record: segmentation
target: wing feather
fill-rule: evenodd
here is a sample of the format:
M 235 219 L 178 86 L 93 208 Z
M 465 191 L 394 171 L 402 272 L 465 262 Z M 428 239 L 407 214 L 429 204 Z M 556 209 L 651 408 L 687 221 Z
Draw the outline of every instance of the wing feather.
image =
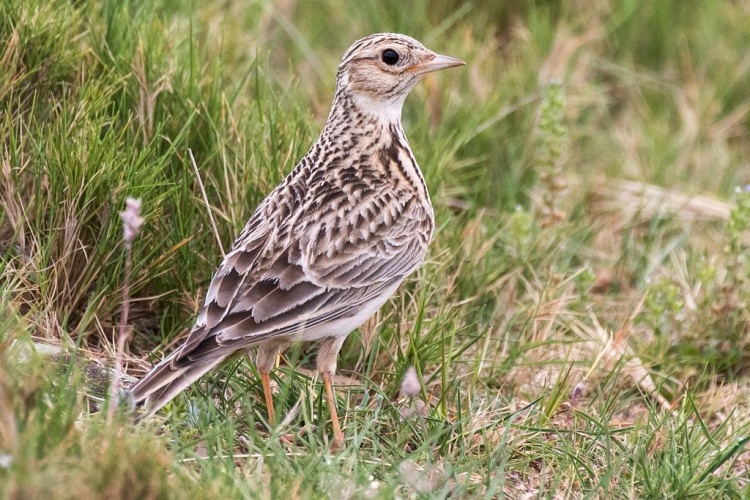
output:
M 373 203 L 365 204 L 347 211 L 331 211 L 318 219 L 292 227 L 287 224 L 265 227 L 257 219 L 266 217 L 259 208 L 253 216 L 212 280 L 206 299 L 195 326 L 178 358 L 199 359 L 217 354 L 217 350 L 232 351 L 252 346 L 272 338 L 301 336 L 306 330 L 325 328 L 326 324 L 358 315 L 368 303 L 385 300 L 384 294 L 389 293 L 409 274 L 417 268 L 423 259 L 431 232 L 431 221 L 425 207 L 415 198 L 403 200 L 390 196 L 377 200 L 378 211 L 373 209 Z

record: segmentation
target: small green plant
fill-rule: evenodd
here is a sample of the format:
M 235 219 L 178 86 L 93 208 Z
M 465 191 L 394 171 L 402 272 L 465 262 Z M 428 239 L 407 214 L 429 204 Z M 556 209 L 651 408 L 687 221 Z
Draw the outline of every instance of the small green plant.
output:
M 541 205 L 542 224 L 546 226 L 560 222 L 566 216 L 559 205 L 559 199 L 561 192 L 568 186 L 563 174 L 563 166 L 565 150 L 567 145 L 567 130 L 564 123 L 565 93 L 563 84 L 556 82 L 546 84 L 543 88 L 543 95 L 539 112 L 539 122 L 537 131 L 538 141 L 535 163 L 539 178 L 543 187 Z
M 750 276 L 750 267 L 748 261 L 748 252 L 750 248 L 750 185 L 736 189 L 735 203 L 730 212 L 725 232 L 726 244 L 724 248 L 725 264 L 725 273 L 724 278 L 720 284 L 721 294 L 721 301 L 714 305 L 717 315 L 722 316 L 729 320 L 728 316 L 732 315 L 746 317 L 750 292 L 750 284 L 747 280 Z M 740 317 L 734 317 L 731 321 L 741 321 Z
M 669 344 L 686 359 L 691 359 L 699 367 L 708 366 L 711 370 L 731 375 L 745 370 L 748 362 L 746 348 L 750 343 L 750 310 L 747 305 L 750 298 L 750 283 L 747 256 L 750 231 L 750 191 L 737 188 L 735 195 L 735 202 L 729 212 L 729 218 L 724 226 L 721 258 L 709 258 L 704 254 L 694 253 L 680 272 L 684 285 L 680 286 L 670 277 L 661 277 L 648 286 L 641 319 L 662 341 L 662 346 L 668 349 Z M 691 307 L 687 307 L 686 300 L 690 300 Z

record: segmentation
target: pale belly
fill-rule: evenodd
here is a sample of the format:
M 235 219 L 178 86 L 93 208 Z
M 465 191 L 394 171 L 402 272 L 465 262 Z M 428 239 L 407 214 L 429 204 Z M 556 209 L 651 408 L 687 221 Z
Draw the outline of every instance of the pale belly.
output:
M 378 297 L 363 305 L 360 311 L 356 315 L 332 321 L 321 325 L 317 325 L 308 329 L 303 329 L 289 337 L 289 341 L 314 341 L 330 337 L 337 337 L 346 336 L 360 326 L 377 312 L 390 297 L 394 294 L 400 283 L 397 284 L 386 290 Z

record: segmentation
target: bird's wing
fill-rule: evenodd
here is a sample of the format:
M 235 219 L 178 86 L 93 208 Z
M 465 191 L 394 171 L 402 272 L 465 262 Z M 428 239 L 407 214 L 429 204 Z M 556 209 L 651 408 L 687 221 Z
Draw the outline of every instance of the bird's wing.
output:
M 253 219 L 262 218 L 261 210 L 256 211 L 230 253 L 225 258 L 210 285 L 204 306 L 191 333 L 178 358 L 198 359 L 227 353 L 276 337 L 293 336 L 311 328 L 321 329 L 331 322 L 355 316 L 371 301 L 383 298 L 421 263 L 431 235 L 431 221 L 425 207 L 415 198 L 397 199 L 391 195 L 372 203 L 365 203 L 345 211 L 331 211 L 318 219 L 305 222 L 291 219 L 288 229 L 268 227 Z M 286 238 L 279 237 L 279 230 L 290 236 Z

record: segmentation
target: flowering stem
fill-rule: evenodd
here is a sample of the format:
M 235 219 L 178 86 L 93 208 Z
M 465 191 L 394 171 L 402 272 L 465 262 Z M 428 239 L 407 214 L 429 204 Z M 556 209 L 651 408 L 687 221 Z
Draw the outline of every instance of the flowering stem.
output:
M 118 403 L 120 383 L 122 375 L 123 356 L 128 336 L 127 327 L 127 323 L 129 311 L 129 301 L 130 275 L 132 264 L 132 246 L 130 242 L 126 242 L 125 269 L 122 304 L 120 319 L 118 330 L 118 339 L 116 348 L 115 367 L 110 390 L 110 403 L 107 416 L 107 422 L 111 424 Z
M 128 320 L 130 296 L 130 278 L 132 266 L 132 242 L 143 222 L 140 213 L 141 204 L 140 200 L 130 198 L 126 199 L 126 208 L 120 215 L 123 221 L 125 252 L 125 262 L 122 306 L 118 331 L 118 338 L 115 357 L 115 367 L 110 390 L 110 401 L 107 416 L 107 423 L 110 424 L 113 420 L 116 409 L 118 405 L 120 384 L 123 368 L 123 355 L 128 337 Z

